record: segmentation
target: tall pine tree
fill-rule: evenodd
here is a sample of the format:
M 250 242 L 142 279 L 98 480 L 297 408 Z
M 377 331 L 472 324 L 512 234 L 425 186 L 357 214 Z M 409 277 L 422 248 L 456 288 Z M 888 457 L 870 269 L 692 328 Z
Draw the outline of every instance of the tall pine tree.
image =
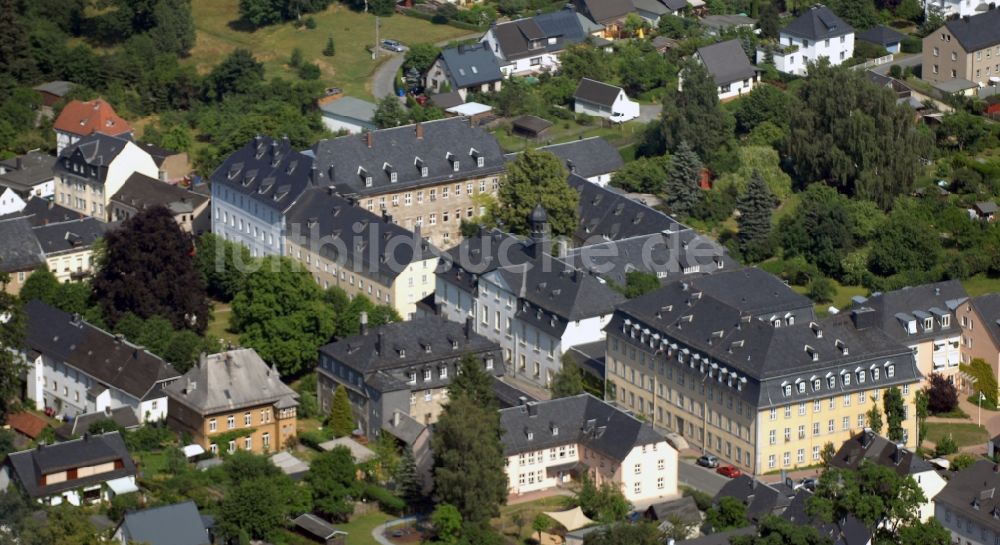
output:
M 323 56 L 331 57 L 335 55 L 335 46 L 334 41 L 332 36 L 329 37 L 325 47 L 322 52 Z
M 459 371 L 449 388 L 449 397 L 453 400 L 462 397 L 470 399 L 477 405 L 494 409 L 499 407 L 493 387 L 494 377 L 485 371 L 483 362 L 478 356 L 466 353 L 459 362 Z
M 422 484 L 417 471 L 414 453 L 410 445 L 406 445 L 403 452 L 398 468 L 394 477 L 396 482 L 400 497 L 409 505 L 411 505 L 419 500 L 422 495 Z
M 699 158 L 686 141 L 681 141 L 673 157 L 669 167 L 665 186 L 666 190 L 665 200 L 670 212 L 682 218 L 690 215 L 692 211 L 701 201 L 703 196 L 699 187 L 699 179 L 702 169 L 702 164 Z
M 737 204 L 740 214 L 738 221 L 739 228 L 738 239 L 741 251 L 746 259 L 755 262 L 767 257 L 768 251 L 768 242 L 771 231 L 772 209 L 776 201 L 767 184 L 758 172 L 754 172 L 747 184 L 745 191 L 738 199 Z
M 328 426 L 334 435 L 338 437 L 348 436 L 352 434 L 355 428 L 354 419 L 350 402 L 347 392 L 344 386 L 341 384 L 336 388 L 331 405 L 331 410 L 329 418 Z

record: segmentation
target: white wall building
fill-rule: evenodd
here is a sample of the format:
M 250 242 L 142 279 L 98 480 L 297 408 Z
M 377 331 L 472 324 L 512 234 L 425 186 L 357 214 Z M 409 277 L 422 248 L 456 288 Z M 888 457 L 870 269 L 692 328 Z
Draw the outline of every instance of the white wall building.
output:
M 574 112 L 595 116 L 613 119 L 619 121 L 627 121 L 637 118 L 641 112 L 639 103 L 630 100 L 622 88 L 586 78 L 582 78 L 574 94 Z
M 769 52 L 773 59 L 774 65 L 781 72 L 798 75 L 806 75 L 808 64 L 817 62 L 821 58 L 827 58 L 832 66 L 839 65 L 854 55 L 854 29 L 823 5 L 816 5 L 794 20 L 779 33 L 779 45 L 768 50 L 764 48 L 758 48 L 756 62 L 760 64 L 766 62 Z
M 99 133 L 95 133 L 81 139 L 63 150 L 55 164 L 54 170 L 57 180 L 54 197 L 57 203 L 72 209 L 107 221 L 109 203 L 112 196 L 119 191 L 129 177 L 137 172 L 156 179 L 160 170 L 151 156 L 132 141 Z
M 750 92 L 758 84 L 759 76 L 757 69 L 751 64 L 742 47 L 739 40 L 734 39 L 699 48 L 695 54 L 695 58 L 702 63 L 718 87 L 718 96 L 721 101 L 736 98 Z M 683 80 L 679 77 L 679 85 L 683 86 Z
M 26 203 L 18 194 L 11 189 L 0 186 L 0 215 L 4 215 L 19 212 L 23 209 Z

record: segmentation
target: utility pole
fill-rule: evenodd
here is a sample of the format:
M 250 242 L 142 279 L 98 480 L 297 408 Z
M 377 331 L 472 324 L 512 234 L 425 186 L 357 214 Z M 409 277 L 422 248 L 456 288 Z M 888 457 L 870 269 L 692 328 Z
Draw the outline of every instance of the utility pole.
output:
M 377 15 L 375 18 L 375 42 L 373 52 L 373 60 L 378 58 L 380 46 L 379 33 L 380 20 Z M 366 2 L 366 12 L 367 10 L 367 0 Z

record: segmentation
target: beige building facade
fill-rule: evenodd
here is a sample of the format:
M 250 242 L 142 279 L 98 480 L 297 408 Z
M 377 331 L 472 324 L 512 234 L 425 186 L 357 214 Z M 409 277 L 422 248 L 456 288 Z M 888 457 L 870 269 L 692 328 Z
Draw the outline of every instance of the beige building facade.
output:
M 970 81 L 981 86 L 989 85 L 1000 77 L 1000 11 L 994 8 L 983 13 L 948 21 L 945 25 L 923 38 L 922 59 L 922 79 L 935 83 L 942 83 L 957 79 Z
M 994 293 L 972 298 L 963 303 L 956 312 L 961 329 L 961 358 L 963 364 L 969 364 L 975 359 L 981 359 L 991 367 L 994 377 L 1000 377 L 1000 294 Z

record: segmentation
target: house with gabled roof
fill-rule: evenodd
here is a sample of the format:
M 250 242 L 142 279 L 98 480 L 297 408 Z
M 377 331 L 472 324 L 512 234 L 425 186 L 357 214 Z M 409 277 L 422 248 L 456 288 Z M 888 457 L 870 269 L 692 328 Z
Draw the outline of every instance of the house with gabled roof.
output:
M 45 264 L 44 254 L 33 232 L 30 224 L 26 219 L 17 217 L 0 220 L 0 272 L 9 274 L 9 280 L 2 286 L 4 291 L 10 294 L 15 295 L 19 293 L 28 276 L 36 269 Z
M 111 198 L 108 211 L 109 219 L 116 222 L 123 222 L 145 210 L 159 206 L 167 208 L 180 228 L 187 233 L 199 234 L 209 229 L 211 224 L 210 217 L 209 196 L 194 192 L 179 185 L 172 184 L 155 179 L 140 173 L 134 173 Z
M 744 51 L 739 39 L 734 39 L 698 48 L 694 56 L 705 68 L 717 86 L 717 90 L 720 101 L 724 101 L 736 98 L 750 92 L 759 83 L 759 71 L 751 64 Z
M 480 41 L 487 44 L 489 48 L 498 59 L 501 71 L 505 77 L 537 74 L 543 72 L 553 72 L 559 69 L 559 56 L 568 46 L 584 42 L 588 37 L 602 43 L 607 41 L 592 35 L 603 32 L 603 26 L 590 21 L 587 17 L 572 9 L 566 9 L 555 12 L 546 13 L 507 22 L 495 23 Z
M 640 107 L 638 103 L 629 99 L 623 88 L 587 78 L 582 78 L 573 94 L 575 113 L 627 121 L 639 117 Z
M 109 103 L 102 99 L 88 101 L 73 100 L 66 104 L 52 125 L 56 134 L 57 154 L 61 154 L 64 149 L 76 143 L 82 138 L 97 133 L 109 136 L 131 139 L 133 129 L 129 123 L 120 117 Z
M 554 154 L 561 160 L 570 174 L 574 174 L 600 186 L 606 186 L 610 181 L 612 174 L 623 166 L 624 162 L 618 150 L 609 142 L 601 137 L 590 137 L 563 143 L 553 144 L 537 148 L 538 151 L 546 151 Z M 508 160 L 514 161 L 520 153 L 513 153 L 508 155 Z
M 12 485 L 19 486 L 31 500 L 46 505 L 58 505 L 66 502 L 75 506 L 103 501 L 109 501 L 118 495 L 137 492 L 136 479 L 137 469 L 120 434 L 116 431 L 98 435 L 86 434 L 80 439 L 49 445 L 39 444 L 36 448 L 9 454 L 0 471 L 0 491 L 6 491 Z
M 122 186 L 131 175 L 137 172 L 153 178 L 158 177 L 159 169 L 151 156 L 129 139 L 106 135 L 98 131 L 78 140 L 62 150 L 54 166 L 56 180 L 54 196 L 56 203 L 107 221 L 110 199 Z
M 28 153 L 0 161 L 0 187 L 5 187 L 11 189 L 23 198 L 36 197 L 47 198 L 54 195 L 54 179 L 53 168 L 57 157 L 38 151 L 29 151 Z
M 207 517 L 201 515 L 194 501 L 189 500 L 181 503 L 160 506 L 138 511 L 133 511 L 126 514 L 114 534 L 114 538 L 124 544 L 131 543 L 142 543 L 148 545 L 211 545 L 214 541 L 207 524 Z
M 970 466 L 952 474 L 946 486 L 934 498 L 935 518 L 951 533 L 953 543 L 963 543 L 971 545 L 990 545 L 1000 539 L 1000 473 L 1000 467 L 993 461 L 981 459 Z
M 599 486 L 607 484 L 621 490 L 627 501 L 634 502 L 649 502 L 664 498 L 674 498 L 677 494 L 678 453 L 650 424 L 590 394 L 581 394 L 575 396 L 538 402 L 529 402 L 499 411 L 509 491 L 515 495 L 546 490 L 580 479 L 586 474 Z
M 765 63 L 770 55 L 775 67 L 781 72 L 798 75 L 805 75 L 809 64 L 825 58 L 835 67 L 853 56 L 855 33 L 854 29 L 825 6 L 817 4 L 804 12 L 779 32 L 779 44 L 759 47 L 757 51 L 757 64 Z
M 947 21 L 942 27 L 923 38 L 921 79 L 949 92 L 957 90 L 971 90 L 1000 81 L 1000 9 L 996 9 L 995 4 L 983 5 L 986 9 L 981 12 L 965 14 L 960 18 Z
M 856 41 L 862 41 L 885 48 L 888 53 L 899 53 L 901 49 L 901 43 L 907 36 L 895 30 L 884 25 L 877 25 L 856 35 Z
M 72 416 L 122 407 L 130 407 L 140 422 L 159 421 L 167 417 L 167 403 L 164 388 L 181 375 L 160 358 L 127 341 L 120 335 L 114 335 L 91 324 L 78 315 L 69 314 L 35 299 L 24 306 L 27 320 L 21 354 L 27 365 L 27 399 L 33 403 L 36 410 L 53 409 L 56 414 Z
M 599 34 L 603 38 L 613 39 L 619 36 L 628 13 L 633 13 L 636 9 L 631 0 L 574 0 L 573 4 L 578 12 L 584 15 L 591 21 L 603 27 L 603 31 Z
M 457 91 L 464 101 L 470 92 L 488 93 L 500 91 L 503 79 L 497 57 L 490 51 L 489 43 L 479 42 L 475 44 L 464 44 L 443 49 L 426 74 L 425 87 L 435 93 Z

